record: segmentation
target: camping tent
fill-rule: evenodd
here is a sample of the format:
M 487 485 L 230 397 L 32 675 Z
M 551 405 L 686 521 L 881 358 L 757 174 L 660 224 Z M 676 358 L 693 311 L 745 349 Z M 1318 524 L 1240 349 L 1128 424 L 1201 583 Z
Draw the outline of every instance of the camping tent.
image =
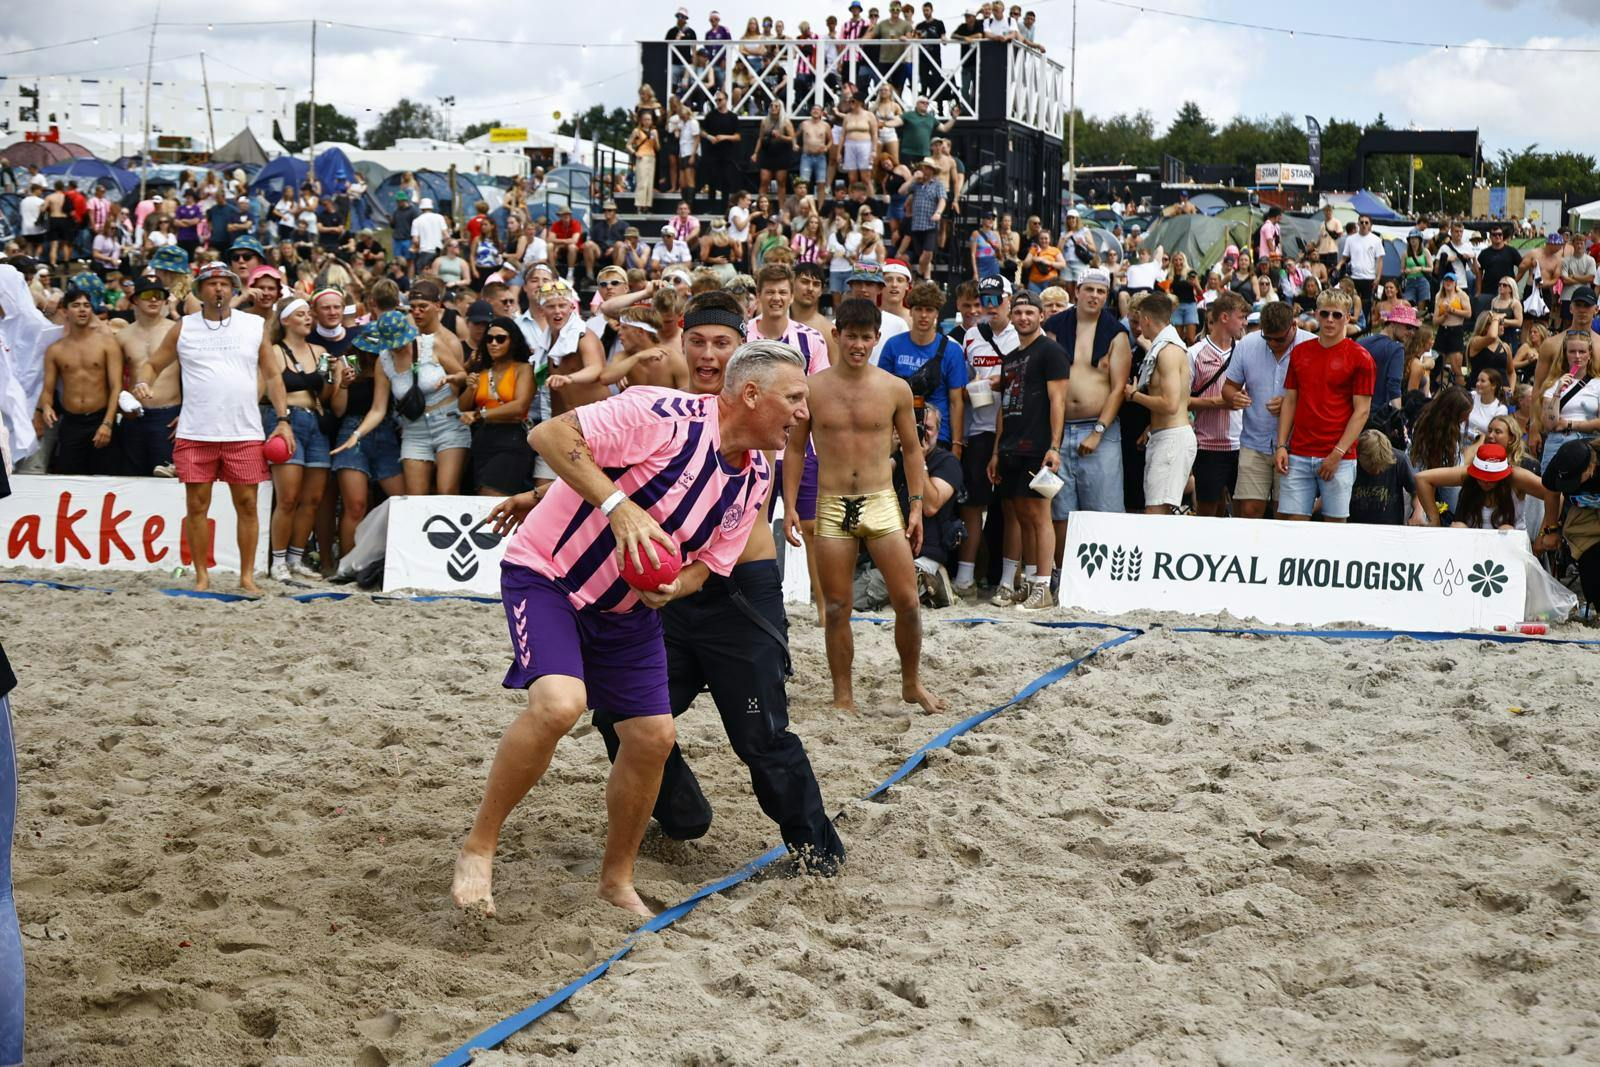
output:
M 1568 218 L 1573 223 L 1600 220 L 1600 199 L 1568 209 Z
M 320 189 L 324 195 L 332 195 L 343 192 L 355 179 L 356 172 L 347 156 L 339 148 L 333 147 L 324 150 L 315 157 L 314 172 Z
M 19 141 L 0 149 L 0 159 L 5 159 L 10 166 L 36 166 L 40 167 L 74 158 L 90 158 L 93 154 L 82 146 L 71 142 Z
M 268 162 L 268 156 L 265 150 L 248 126 L 228 142 L 212 152 L 213 159 L 222 161 L 263 166 Z
M 1202 214 L 1212 216 L 1217 215 L 1228 207 L 1228 202 L 1216 194 L 1208 193 L 1199 193 L 1190 197 L 1190 203 Z
M 1228 244 L 1247 247 L 1251 231 L 1249 219 L 1216 217 L 1201 215 L 1179 215 L 1158 220 L 1141 240 L 1141 246 L 1153 251 L 1159 246 L 1169 253 L 1182 252 L 1190 266 L 1203 274 L 1214 264 L 1219 263 Z
M 420 189 L 419 197 L 432 199 L 438 211 L 445 214 L 451 214 L 453 209 L 449 174 L 430 170 L 413 171 Z M 400 186 L 401 175 L 397 173 L 389 175 L 371 194 L 376 203 L 374 214 L 385 223 L 392 214 Z M 480 190 L 470 176 L 458 172 L 456 178 L 456 190 L 462 205 L 468 208 L 477 200 L 482 198 Z
M 264 191 L 270 201 L 276 201 L 286 186 L 297 189 L 304 183 L 311 168 L 305 161 L 285 155 L 271 161 L 264 165 L 249 185 L 252 192 Z
M 62 178 L 75 188 L 91 190 L 96 183 L 102 183 L 112 195 L 111 199 L 118 202 L 131 193 L 136 192 L 139 186 L 139 178 L 137 174 L 93 158 L 80 158 L 53 164 L 42 168 L 42 173 Z
M 1385 223 L 1396 224 L 1408 221 L 1405 217 L 1396 213 L 1383 201 L 1374 194 L 1364 189 L 1351 194 L 1350 204 L 1356 211 L 1370 218 L 1376 223 Z

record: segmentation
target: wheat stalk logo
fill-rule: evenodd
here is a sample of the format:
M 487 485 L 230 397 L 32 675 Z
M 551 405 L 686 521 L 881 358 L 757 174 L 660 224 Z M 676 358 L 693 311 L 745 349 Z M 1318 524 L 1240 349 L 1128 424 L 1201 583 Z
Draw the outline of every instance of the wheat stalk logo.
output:
M 1114 581 L 1123 581 L 1127 559 L 1127 555 L 1124 549 L 1119 546 L 1112 552 L 1111 576 Z

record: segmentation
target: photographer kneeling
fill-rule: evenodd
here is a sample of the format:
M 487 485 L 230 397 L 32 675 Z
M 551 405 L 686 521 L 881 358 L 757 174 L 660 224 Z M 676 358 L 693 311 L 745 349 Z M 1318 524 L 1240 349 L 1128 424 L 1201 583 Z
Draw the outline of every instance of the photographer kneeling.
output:
M 1600 606 L 1600 441 L 1588 439 L 1566 441 L 1552 455 L 1542 477 L 1545 488 L 1564 497 L 1565 509 L 1561 512 L 1560 530 L 1576 561 L 1583 595 L 1590 606 L 1590 618 L 1594 617 L 1594 609 Z M 1544 531 L 1554 531 L 1556 523 L 1547 518 Z
M 929 403 L 921 408 L 921 441 L 926 470 L 923 498 L 917 502 L 923 513 L 923 537 L 921 549 L 914 561 L 918 574 L 919 598 L 926 607 L 946 607 L 958 602 L 947 569 L 966 533 L 958 514 L 958 505 L 965 497 L 961 463 L 950 450 L 938 443 L 942 419 L 938 408 Z M 868 566 L 855 579 L 854 598 L 856 610 L 875 610 L 889 603 L 886 582 L 875 568 Z M 897 445 L 893 457 L 893 485 L 903 514 L 909 513 L 910 504 L 904 468 L 904 455 Z

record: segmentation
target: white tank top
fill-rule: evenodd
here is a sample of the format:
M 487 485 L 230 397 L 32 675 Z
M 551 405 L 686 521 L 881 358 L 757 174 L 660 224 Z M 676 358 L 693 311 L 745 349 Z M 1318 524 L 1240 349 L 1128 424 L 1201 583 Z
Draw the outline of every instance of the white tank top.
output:
M 176 436 L 187 440 L 216 442 L 263 441 L 264 435 L 258 399 L 259 354 L 265 327 L 264 318 L 235 310 L 222 322 L 204 321 L 201 311 L 182 317 L 177 345 L 183 396 Z

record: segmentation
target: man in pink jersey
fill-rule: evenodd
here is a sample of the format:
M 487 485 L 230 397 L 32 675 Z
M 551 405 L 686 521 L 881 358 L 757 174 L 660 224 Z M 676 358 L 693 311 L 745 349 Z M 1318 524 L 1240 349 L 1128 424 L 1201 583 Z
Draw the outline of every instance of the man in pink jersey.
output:
M 832 365 L 827 340 L 814 328 L 794 320 L 790 315 L 795 274 L 786 263 L 765 265 L 756 277 L 759 316 L 745 323 L 744 336 L 746 341 L 765 339 L 781 341 L 799 350 L 807 362 L 807 375 L 816 374 Z M 812 539 L 815 529 L 817 493 L 817 464 L 815 451 L 807 444 L 797 505 L 801 534 L 806 551 L 813 603 L 817 609 L 819 626 L 823 625 L 822 599 Z M 774 482 L 781 492 L 783 459 L 778 455 Z
M 530 518 L 513 536 L 503 561 L 502 592 L 515 655 L 504 686 L 528 690 L 528 706 L 502 737 L 474 824 L 457 861 L 452 895 L 459 906 L 480 905 L 492 915 L 491 866 L 503 820 L 548 767 L 555 746 L 589 706 L 615 719 L 619 746 L 607 791 L 608 831 L 598 890 L 602 899 L 641 915 L 652 914 L 633 887 L 634 859 L 659 791 L 664 761 L 675 743 L 660 607 L 700 590 L 712 574 L 729 576 L 771 490 L 772 474 L 762 451 L 782 448 L 790 429 L 807 416 L 805 371 L 793 351 L 774 345 L 730 361 L 719 394 L 697 396 L 642 386 L 540 423 L 528 439 L 557 475 Z M 621 577 L 621 560 L 658 562 L 663 553 L 677 554 L 685 562 L 676 580 L 651 592 L 634 591 Z

